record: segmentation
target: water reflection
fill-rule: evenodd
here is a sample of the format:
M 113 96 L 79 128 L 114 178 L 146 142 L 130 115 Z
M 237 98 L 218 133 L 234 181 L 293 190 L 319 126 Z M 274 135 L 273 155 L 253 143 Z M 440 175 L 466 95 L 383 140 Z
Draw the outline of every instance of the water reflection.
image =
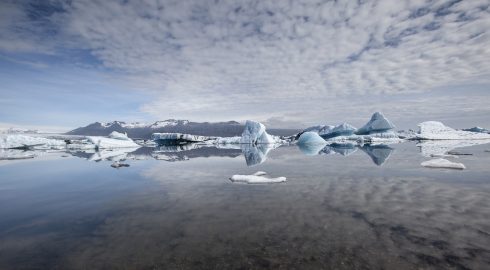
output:
M 344 156 L 348 156 L 354 153 L 359 149 L 360 149 L 365 153 L 372 159 L 373 163 L 379 166 L 383 165 L 394 151 L 392 147 L 383 144 L 371 145 L 358 145 L 350 143 L 336 143 L 324 146 L 320 145 L 297 145 L 303 153 L 307 155 L 332 155 L 336 154 Z
M 96 162 L 105 161 L 145 160 L 152 159 L 171 162 L 182 161 L 186 161 L 194 158 L 219 157 L 233 157 L 244 156 L 246 166 L 254 166 L 265 163 L 270 152 L 282 145 L 264 144 L 238 144 L 210 145 L 195 143 L 188 144 L 151 147 L 127 148 L 114 149 L 88 150 L 78 150 L 72 149 L 65 151 L 57 151 L 61 155 L 66 156 L 66 154 Z M 331 155 L 350 156 L 360 150 L 369 156 L 374 164 L 378 166 L 385 164 L 394 151 L 393 147 L 383 144 L 368 144 L 360 145 L 353 143 L 335 143 L 326 145 L 297 145 L 301 153 L 312 156 L 317 155 Z M 421 141 L 417 143 L 422 156 L 427 157 L 444 156 L 453 149 L 477 145 L 490 143 L 490 140 L 441 140 L 437 141 Z M 0 161 L 4 160 L 14 160 L 31 159 L 42 156 L 48 153 L 57 152 L 52 150 L 0 150 Z

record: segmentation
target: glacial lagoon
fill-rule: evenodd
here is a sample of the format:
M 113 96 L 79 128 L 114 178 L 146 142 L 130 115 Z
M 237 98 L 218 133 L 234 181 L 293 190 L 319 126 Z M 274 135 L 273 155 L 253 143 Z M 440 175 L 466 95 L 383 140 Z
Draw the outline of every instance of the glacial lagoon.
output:
M 444 142 L 408 142 L 389 145 L 367 146 L 331 145 L 318 149 L 292 146 L 269 147 L 264 145 L 227 148 L 193 145 L 154 148 L 124 149 L 109 151 L 15 151 L 6 156 L 23 156 L 27 159 L 0 160 L 0 269 L 320 269 L 488 269 L 490 262 L 490 154 L 490 143 Z M 452 148 L 456 155 L 446 159 L 464 164 L 465 170 L 433 169 L 421 167 L 421 163 Z M 266 172 L 269 177 L 286 177 L 286 182 L 265 184 L 236 183 L 230 180 L 231 175 L 251 175 L 258 171 Z M 130 167 L 111 168 L 116 160 Z

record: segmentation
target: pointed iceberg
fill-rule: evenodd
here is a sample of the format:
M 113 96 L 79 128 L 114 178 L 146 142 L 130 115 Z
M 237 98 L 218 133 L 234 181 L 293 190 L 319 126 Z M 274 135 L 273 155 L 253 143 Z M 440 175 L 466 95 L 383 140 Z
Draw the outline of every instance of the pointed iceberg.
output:
M 278 140 L 273 136 L 268 134 L 265 127 L 262 123 L 254 121 L 247 120 L 244 130 L 241 137 L 241 144 L 271 144 L 278 143 Z
M 383 133 L 391 130 L 396 127 L 386 118 L 385 118 L 383 114 L 379 112 L 375 112 L 372 116 L 369 122 L 365 124 L 365 125 L 357 130 L 356 134 L 359 135 L 367 135 L 375 133 Z

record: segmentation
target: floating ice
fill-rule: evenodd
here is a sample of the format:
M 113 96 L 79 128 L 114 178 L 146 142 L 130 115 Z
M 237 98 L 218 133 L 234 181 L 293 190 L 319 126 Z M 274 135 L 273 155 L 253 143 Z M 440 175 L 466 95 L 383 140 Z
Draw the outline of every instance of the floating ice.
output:
M 369 122 L 365 124 L 365 125 L 357 130 L 356 134 L 361 135 L 366 135 L 374 133 L 382 133 L 391 130 L 395 127 L 387 118 L 385 118 L 383 114 L 379 112 L 375 112 L 372 116 Z
M 353 126 L 347 123 L 343 123 L 339 125 L 327 130 L 327 129 L 322 130 L 322 132 L 319 132 L 320 136 L 325 139 L 327 139 L 339 136 L 350 136 L 354 134 L 357 129 Z
M 184 144 L 188 143 L 197 142 L 202 142 L 212 139 L 209 137 L 205 136 L 201 136 L 189 134 L 175 133 L 152 133 L 152 138 L 157 144 L 162 145 Z
M 301 134 L 297 142 L 298 145 L 302 144 L 303 145 L 324 145 L 327 143 L 326 142 L 318 133 L 314 132 L 305 132 Z
M 461 129 L 464 131 L 474 132 L 481 133 L 490 133 L 490 130 L 476 126 L 477 127 L 474 127 L 466 129 Z
M 264 125 L 261 123 L 255 121 L 247 120 L 245 126 L 244 130 L 241 137 L 241 144 L 272 144 L 280 142 L 280 139 L 268 134 Z
M 125 134 L 120 133 L 115 131 L 108 135 L 112 137 L 92 136 L 87 136 L 87 140 L 98 148 L 102 149 L 107 148 L 118 148 L 137 147 L 141 147 L 137 144 Z
M 41 137 L 35 136 L 30 136 L 18 134 L 2 134 L 0 137 L 0 149 L 10 149 L 17 148 L 22 149 L 20 148 L 27 149 L 31 148 L 40 149 L 63 149 L 67 144 L 62 140 L 49 139 Z
M 269 178 L 265 176 L 268 173 L 261 171 L 259 171 L 251 175 L 234 175 L 229 179 L 233 182 L 240 182 L 250 184 L 258 184 L 277 183 L 286 182 L 286 177 Z
M 427 121 L 419 124 L 419 131 L 417 135 L 417 139 L 430 140 L 473 140 L 490 139 L 490 134 L 473 132 L 469 131 L 458 130 L 445 126 L 443 123 L 435 121 Z
M 437 158 L 439 159 L 435 159 L 427 161 L 421 163 L 422 166 L 432 168 L 439 168 L 458 169 L 465 169 L 466 167 L 461 163 L 457 163 L 446 160 L 447 159 Z

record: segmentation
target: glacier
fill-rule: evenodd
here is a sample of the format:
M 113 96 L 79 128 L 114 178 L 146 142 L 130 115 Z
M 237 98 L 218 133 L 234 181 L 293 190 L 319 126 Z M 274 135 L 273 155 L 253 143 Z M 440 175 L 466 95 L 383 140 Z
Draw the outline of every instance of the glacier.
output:
M 490 134 L 473 132 L 469 131 L 460 130 L 456 130 L 447 126 L 440 122 L 436 121 L 427 121 L 421 123 L 418 125 L 419 129 L 418 133 L 416 135 L 416 139 L 425 140 L 473 140 L 490 139 Z

